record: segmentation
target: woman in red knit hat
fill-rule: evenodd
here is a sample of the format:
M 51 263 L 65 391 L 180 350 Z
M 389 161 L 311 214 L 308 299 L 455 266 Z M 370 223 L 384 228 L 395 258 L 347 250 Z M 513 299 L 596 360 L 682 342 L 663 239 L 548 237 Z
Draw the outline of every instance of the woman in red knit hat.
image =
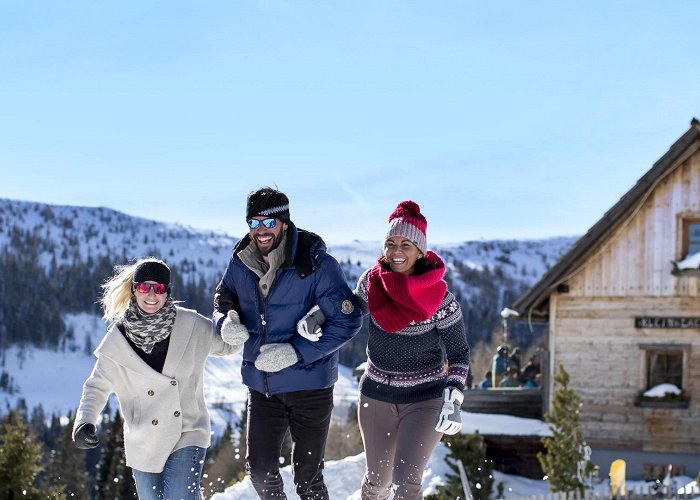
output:
M 358 415 L 367 461 L 361 492 L 363 500 L 386 499 L 394 485 L 394 500 L 422 499 L 422 475 L 431 454 L 444 434 L 455 434 L 461 430 L 460 410 L 469 364 L 469 350 L 460 306 L 444 280 L 445 265 L 438 255 L 427 249 L 426 234 L 427 222 L 416 202 L 403 200 L 389 217 L 389 227 L 381 256 L 373 267 L 362 274 L 355 290 L 365 312 L 370 314 L 367 367 L 360 381 Z M 314 323 L 320 318 L 308 317 L 300 321 L 300 333 L 309 338 L 309 333 L 317 329 Z

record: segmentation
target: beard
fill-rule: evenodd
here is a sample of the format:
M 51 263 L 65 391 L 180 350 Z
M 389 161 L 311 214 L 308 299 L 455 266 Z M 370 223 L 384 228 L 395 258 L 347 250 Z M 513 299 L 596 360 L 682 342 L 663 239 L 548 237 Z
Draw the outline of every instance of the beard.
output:
M 278 248 L 282 241 L 285 235 L 285 231 L 281 230 L 277 235 L 272 234 L 273 238 L 271 242 L 261 247 L 260 243 L 258 242 L 257 238 L 254 238 L 255 243 L 258 250 L 263 257 L 268 257 L 269 253 Z M 262 234 L 261 236 L 268 236 L 268 234 Z

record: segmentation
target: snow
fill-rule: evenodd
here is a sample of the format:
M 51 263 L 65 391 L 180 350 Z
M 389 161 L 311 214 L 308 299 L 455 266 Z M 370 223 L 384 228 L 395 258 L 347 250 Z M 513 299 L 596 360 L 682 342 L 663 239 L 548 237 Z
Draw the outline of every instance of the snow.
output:
M 105 322 L 98 315 L 84 313 L 63 316 L 68 329 L 73 331 L 74 341 L 62 352 L 28 348 L 23 354 L 17 347 L 6 352 L 4 369 L 11 375 L 18 392 L 12 395 L 3 393 L 5 407 L 14 405 L 19 397 L 24 398 L 29 408 L 42 404 L 48 416 L 53 412 L 63 415 L 77 407 L 83 383 L 94 365 L 94 356 L 86 351 L 86 346 L 96 347 L 106 330 Z M 210 358 L 205 368 L 205 394 L 212 420 L 212 429 L 215 435 L 220 435 L 227 422 L 236 423 L 246 400 L 247 389 L 242 384 L 240 374 L 240 353 L 229 357 Z M 463 433 L 479 432 L 484 435 L 523 435 L 550 436 L 549 426 L 541 420 L 502 415 L 462 412 Z M 332 498 L 360 500 L 359 488 L 364 469 L 364 453 L 340 460 L 327 462 L 324 474 Z M 499 482 L 504 483 L 505 498 L 544 495 L 549 491 L 546 481 L 513 476 L 494 471 L 494 491 Z M 339 366 L 339 377 L 334 393 L 334 418 L 343 419 L 347 417 L 349 406 L 357 401 L 357 384 L 350 367 Z M 438 486 L 444 484 L 447 474 L 453 474 L 445 459 L 450 450 L 442 442 L 433 454 L 423 477 L 424 494 L 435 493 Z M 212 498 L 220 500 L 233 499 L 257 499 L 249 479 L 247 478 Z M 689 477 L 672 478 L 678 489 L 700 495 L 698 485 Z M 296 498 L 290 466 L 281 469 L 289 498 Z M 627 481 L 627 490 L 647 490 L 652 483 Z M 662 395 L 677 388 L 665 384 L 651 389 Z M 607 480 L 596 487 L 607 494 Z
M 167 224 L 130 216 L 110 209 L 60 206 L 0 199 L 0 221 L 42 239 L 39 261 L 48 268 L 53 258 L 61 265 L 106 255 L 146 256 L 156 253 L 177 269 L 185 281 L 203 279 L 209 283 L 216 283 L 225 268 L 237 238 L 221 232 L 203 231 L 175 224 Z M 15 406 L 19 398 L 23 398 L 30 409 L 42 403 L 47 416 L 53 413 L 64 415 L 77 408 L 83 384 L 91 372 L 95 359 L 91 352 L 98 344 L 108 327 L 98 315 L 84 313 L 63 316 L 63 320 L 72 336 L 59 351 L 32 348 L 23 350 L 15 346 L 6 350 L 1 368 L 12 378 L 13 393 L 0 392 L 0 403 L 6 408 Z M 529 287 L 576 242 L 575 236 L 537 240 L 498 240 L 439 245 L 433 247 L 456 277 L 459 265 L 479 269 L 501 267 L 507 275 Z M 205 396 L 211 416 L 213 433 L 220 436 L 227 423 L 237 423 L 246 401 L 247 389 L 242 383 L 240 374 L 241 356 L 237 355 L 209 359 L 205 368 Z M 479 432 L 483 435 L 516 435 L 551 436 L 548 425 L 539 420 L 502 415 L 493 415 L 462 412 L 463 433 Z M 364 453 L 351 457 L 326 463 L 325 476 L 332 498 L 360 499 L 359 488 L 364 469 Z M 342 264 L 352 286 L 361 272 L 374 264 L 381 253 L 382 241 L 355 241 L 344 245 L 329 245 L 328 251 Z M 341 366 L 334 394 L 334 419 L 346 419 L 349 407 L 357 402 L 357 385 L 350 368 Z M 495 484 L 503 482 L 506 496 L 533 496 L 547 493 L 547 482 L 494 472 Z M 450 450 L 441 443 L 433 454 L 423 477 L 423 486 L 426 494 L 434 493 L 451 471 L 445 460 Z M 248 478 L 213 498 L 257 498 Z M 285 466 L 282 471 L 289 498 L 296 498 L 290 468 Z M 452 286 L 466 298 L 479 291 L 456 279 Z M 679 268 L 699 268 L 700 256 L 700 252 L 678 263 Z M 685 489 L 697 491 L 697 485 L 689 478 L 675 478 L 676 483 Z M 0 231 L 0 250 L 10 242 L 10 231 Z M 661 396 L 674 390 L 657 386 Z M 628 483 L 629 490 L 646 484 Z
M 651 388 L 644 392 L 644 396 L 650 397 L 654 397 L 663 398 L 667 394 L 679 394 L 683 391 L 673 384 L 663 383 Z
M 324 478 L 331 497 L 335 499 L 360 500 L 360 485 L 365 468 L 365 459 L 364 452 L 360 454 L 340 460 L 326 462 L 324 470 Z M 422 483 L 425 495 L 437 493 L 437 486 L 445 484 L 445 477 L 451 470 L 444 459 L 449 453 L 449 449 L 441 442 L 433 454 L 423 475 Z M 245 479 L 228 488 L 224 492 L 213 495 L 210 500 L 255 500 L 259 499 L 248 476 Z M 287 466 L 280 469 L 284 484 L 285 492 L 288 498 L 297 498 L 292 477 L 291 466 Z M 209 478 L 203 478 L 205 482 Z
M 468 434 L 479 433 L 483 435 L 511 435 L 534 436 L 551 436 L 552 434 L 548 425 L 541 420 L 525 418 L 507 415 L 493 414 L 473 413 L 462 411 L 462 421 L 463 423 L 462 434 Z
M 493 268 L 498 265 L 503 268 L 505 273 L 527 286 L 532 286 L 571 246 L 578 239 L 574 237 L 557 237 L 537 240 L 508 240 L 470 241 L 458 244 L 444 244 L 431 247 L 445 262 L 447 269 L 455 273 L 457 266 L 464 266 L 474 269 Z M 358 277 L 366 269 L 373 266 L 382 251 L 382 241 L 362 241 L 356 240 L 351 243 L 342 245 L 332 245 L 328 247 L 328 252 L 344 265 L 344 269 L 348 275 Z M 466 297 L 475 292 L 468 284 L 457 281 L 452 283 L 453 289 Z
M 325 462 L 324 477 L 331 499 L 360 500 L 360 487 L 365 465 L 364 452 L 341 460 Z M 540 480 L 511 475 L 494 470 L 492 474 L 494 479 L 492 498 L 496 497 L 498 484 L 503 483 L 504 498 L 543 496 L 549 494 L 549 485 L 544 479 Z M 438 486 L 445 484 L 447 475 L 455 474 L 449 467 L 445 459 L 449 454 L 449 448 L 441 442 L 433 454 L 423 475 L 422 483 L 424 496 L 437 493 Z M 221 492 L 213 495 L 210 500 L 255 500 L 259 499 L 248 476 L 241 481 Z M 678 492 L 700 496 L 700 488 L 696 482 L 687 476 L 678 476 L 671 479 L 674 487 Z M 286 496 L 291 499 L 299 497 L 295 494 L 290 465 L 280 469 L 284 484 Z M 626 491 L 647 492 L 653 486 L 654 482 L 634 481 L 626 481 Z M 609 480 L 605 480 L 593 486 L 600 496 L 605 497 L 609 495 Z
M 64 315 L 64 321 L 67 327 L 73 330 L 76 344 L 67 348 L 62 352 L 45 349 L 29 349 L 23 350 L 16 346 L 8 349 L 5 356 L 3 371 L 7 371 L 12 378 L 12 385 L 17 390 L 15 394 L 0 393 L 4 399 L 3 404 L 7 407 L 14 407 L 16 399 L 23 397 L 29 410 L 41 403 L 48 417 L 53 413 L 64 415 L 70 410 L 75 411 L 79 402 L 84 381 L 90 375 L 95 358 L 90 354 L 85 352 L 84 346 L 89 340 L 94 350 L 105 331 L 105 325 L 99 316 L 86 313 Z
M 83 384 L 90 374 L 95 361 L 92 353 L 107 330 L 107 324 L 98 315 L 86 313 L 64 315 L 63 320 L 69 330 L 73 332 L 74 341 L 68 344 L 63 352 L 34 348 L 23 350 L 15 346 L 6 351 L 3 369 L 12 377 L 12 384 L 15 390 L 12 394 L 0 391 L 3 407 L 15 407 L 17 400 L 23 397 L 29 410 L 41 403 L 48 418 L 53 413 L 63 416 L 76 410 L 80 399 Z M 214 435 L 221 435 L 227 424 L 237 424 L 247 399 L 247 388 L 242 383 L 240 369 L 242 358 L 240 353 L 224 357 L 210 357 L 205 365 L 204 384 L 204 393 L 210 413 Z M 334 418 L 343 420 L 347 417 L 349 406 L 357 401 L 357 383 L 352 375 L 352 368 L 339 366 L 339 379 L 335 386 L 334 397 Z M 109 404 L 116 408 L 116 399 L 112 398 Z
M 212 283 L 217 283 L 226 266 L 237 238 L 221 232 L 202 231 L 186 226 L 158 222 L 128 215 L 111 209 L 53 205 L 30 202 L 0 199 L 0 220 L 6 221 L 8 230 L 0 231 L 0 249 L 10 242 L 10 229 L 16 227 L 39 238 L 47 244 L 40 247 L 39 262 L 46 268 L 54 257 L 58 264 L 71 264 L 77 256 L 82 262 L 109 254 L 116 255 L 122 253 L 130 258 L 142 257 L 156 254 L 177 268 L 184 281 L 202 278 Z
M 696 269 L 700 268 L 700 252 L 699 252 L 689 255 L 684 259 L 676 263 L 677 268 L 681 270 L 686 269 Z

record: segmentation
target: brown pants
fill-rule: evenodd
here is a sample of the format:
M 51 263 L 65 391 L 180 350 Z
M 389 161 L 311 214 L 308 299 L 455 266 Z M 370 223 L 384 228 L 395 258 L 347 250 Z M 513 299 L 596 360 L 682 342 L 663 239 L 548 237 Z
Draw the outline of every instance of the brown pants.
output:
M 361 500 L 383 500 L 388 498 L 392 484 L 396 487 L 394 500 L 422 500 L 422 477 L 425 468 L 442 435 L 434 429 L 442 404 L 442 397 L 418 403 L 402 404 L 391 404 L 372 399 L 360 394 L 358 409 L 358 418 L 366 455 L 367 468 L 362 481 L 361 492 Z

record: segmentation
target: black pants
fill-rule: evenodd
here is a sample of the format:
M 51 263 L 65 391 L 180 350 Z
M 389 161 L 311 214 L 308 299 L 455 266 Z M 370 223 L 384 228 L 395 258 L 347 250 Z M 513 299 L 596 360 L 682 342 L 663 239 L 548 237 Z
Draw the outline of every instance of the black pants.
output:
M 322 475 L 324 454 L 333 405 L 333 387 L 325 389 L 302 391 L 273 395 L 268 398 L 264 395 L 249 389 L 248 410 L 247 457 L 251 480 L 260 499 L 286 499 L 281 476 L 279 472 L 281 450 L 285 433 L 289 427 L 292 443 L 292 470 L 297 493 L 301 499 L 311 499 L 328 500 L 329 496 Z

